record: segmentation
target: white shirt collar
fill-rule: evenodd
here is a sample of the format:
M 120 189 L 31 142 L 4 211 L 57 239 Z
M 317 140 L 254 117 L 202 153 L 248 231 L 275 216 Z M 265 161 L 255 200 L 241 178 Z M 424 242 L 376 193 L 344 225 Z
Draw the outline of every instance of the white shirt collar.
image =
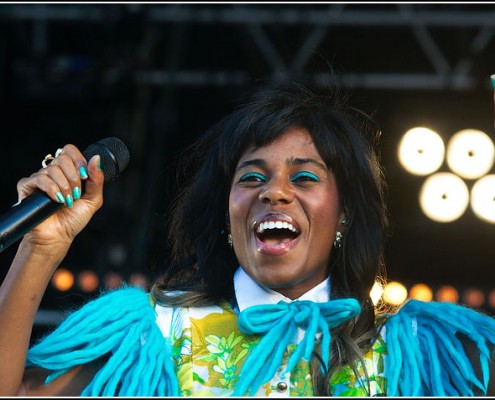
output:
M 239 311 L 242 311 L 250 306 L 262 304 L 276 304 L 281 300 L 287 302 L 291 302 L 292 300 L 277 292 L 269 288 L 260 285 L 255 281 L 244 271 L 242 267 L 239 267 L 235 273 L 234 278 L 234 282 L 235 294 Z M 316 302 L 327 302 L 330 298 L 330 278 L 328 278 L 301 296 L 296 300 L 310 300 Z

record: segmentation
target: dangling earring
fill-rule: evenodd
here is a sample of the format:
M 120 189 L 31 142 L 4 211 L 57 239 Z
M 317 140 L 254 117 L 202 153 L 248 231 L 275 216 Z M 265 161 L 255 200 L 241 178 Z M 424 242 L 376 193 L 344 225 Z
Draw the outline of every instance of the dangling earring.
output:
M 340 231 L 336 231 L 336 237 L 333 244 L 336 248 L 340 248 L 342 246 L 343 238 L 343 233 Z M 348 220 L 346 216 L 341 222 L 342 227 L 343 226 L 345 226 L 348 224 Z
M 336 237 L 333 244 L 335 246 L 333 247 L 340 248 L 342 245 L 343 236 L 342 232 L 338 231 L 336 231 Z
M 342 246 L 343 240 L 343 233 L 340 231 L 336 231 L 336 237 L 333 244 L 335 246 L 333 247 L 339 248 Z M 345 227 L 348 223 L 349 222 L 347 216 L 348 214 L 346 208 L 344 208 L 346 217 L 341 221 L 341 225 Z
M 230 231 L 230 217 L 228 211 L 225 214 L 225 225 L 228 231 L 229 229 Z M 233 247 L 233 241 L 231 233 L 228 233 L 227 238 L 227 243 L 231 246 L 229 247 Z

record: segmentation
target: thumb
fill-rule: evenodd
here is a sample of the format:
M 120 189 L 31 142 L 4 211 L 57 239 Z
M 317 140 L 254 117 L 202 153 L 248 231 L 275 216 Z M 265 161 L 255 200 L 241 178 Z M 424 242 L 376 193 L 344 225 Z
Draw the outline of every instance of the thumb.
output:
M 93 199 L 101 198 L 103 193 L 104 178 L 104 174 L 101 169 L 100 162 L 100 155 L 96 154 L 89 160 L 88 165 L 88 177 L 85 182 L 85 187 L 84 196 L 88 199 Z

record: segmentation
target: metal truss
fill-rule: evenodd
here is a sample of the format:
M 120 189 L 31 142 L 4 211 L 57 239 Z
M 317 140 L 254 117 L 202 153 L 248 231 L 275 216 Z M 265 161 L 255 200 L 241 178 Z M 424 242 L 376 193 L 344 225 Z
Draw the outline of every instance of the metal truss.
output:
M 47 46 L 46 30 L 51 23 L 77 21 L 92 24 L 115 20 L 127 14 L 141 15 L 141 21 L 159 26 L 171 25 L 180 26 L 187 31 L 193 27 L 200 29 L 210 26 L 236 27 L 250 43 L 252 51 L 262 60 L 262 73 L 267 77 L 278 79 L 297 76 L 316 84 L 342 84 L 348 87 L 383 89 L 439 90 L 446 89 L 469 90 L 476 88 L 480 79 L 475 73 L 490 67 L 488 53 L 494 54 L 495 5 L 485 4 L 370 4 L 343 3 L 233 4 L 138 4 L 90 4 L 61 5 L 49 4 L 24 4 L 0 6 L 0 21 L 31 21 L 33 25 L 32 33 L 33 49 L 39 53 Z M 134 71 L 137 84 L 184 86 L 217 86 L 245 84 L 253 75 L 248 68 L 223 69 L 219 66 L 214 68 L 187 68 L 177 65 L 172 68 L 157 66 Z M 308 67 L 314 54 L 321 52 L 331 53 L 338 40 L 335 35 L 352 35 L 353 31 L 367 32 L 352 44 L 364 57 L 379 60 L 393 57 L 399 61 L 394 68 L 383 71 L 376 71 L 348 64 L 338 73 Z M 280 52 L 285 37 L 271 34 L 272 29 L 301 30 L 296 49 L 288 56 Z M 419 63 L 414 67 L 408 64 L 404 55 L 411 51 L 416 52 Z M 376 32 L 381 33 L 378 45 L 369 44 Z M 400 35 L 402 43 L 393 47 L 395 35 Z M 363 50 L 363 46 L 373 48 L 374 52 Z M 462 46 L 455 46 L 461 37 Z M 178 41 L 177 46 L 185 45 Z
M 387 89 L 473 89 L 480 78 L 470 75 L 476 63 L 482 60 L 489 45 L 493 46 L 495 30 L 495 5 L 481 10 L 471 6 L 456 8 L 456 6 L 435 8 L 406 4 L 397 4 L 385 9 L 371 6 L 337 3 L 314 9 L 309 7 L 265 8 L 251 8 L 247 6 L 238 6 L 218 12 L 213 8 L 198 10 L 183 7 L 157 8 L 148 11 L 149 18 L 155 21 L 214 24 L 243 24 L 270 67 L 273 77 L 283 79 L 291 75 L 304 75 L 316 84 L 343 84 L 348 87 Z M 371 37 L 375 29 L 389 29 L 394 36 L 394 30 L 407 29 L 411 34 L 410 40 L 422 50 L 428 72 L 420 72 L 407 69 L 407 65 L 403 65 L 404 69 L 384 73 L 376 72 L 347 72 L 336 75 L 332 73 L 318 71 L 309 73 L 304 70 L 311 58 L 334 27 L 349 28 L 367 28 Z M 175 82 L 182 84 L 193 82 L 220 84 L 242 83 L 247 77 L 247 73 L 240 71 L 234 73 L 201 71 L 156 72 L 138 75 L 141 80 L 148 83 L 169 84 Z M 287 62 L 279 55 L 277 42 L 270 38 L 266 31 L 270 25 L 310 26 L 310 30 L 293 58 Z M 450 31 L 470 30 L 469 44 L 451 60 L 446 57 L 442 48 L 443 43 L 432 35 L 431 29 Z M 388 46 L 383 46 L 384 54 L 374 54 L 376 58 L 389 57 Z M 404 49 L 409 48 L 410 43 L 404 43 Z M 400 57 L 400 53 L 392 56 Z

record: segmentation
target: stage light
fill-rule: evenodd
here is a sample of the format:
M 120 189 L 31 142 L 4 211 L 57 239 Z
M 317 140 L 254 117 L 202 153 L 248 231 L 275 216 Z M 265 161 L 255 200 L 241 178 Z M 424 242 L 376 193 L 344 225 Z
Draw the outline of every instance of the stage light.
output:
M 117 289 L 121 288 L 124 281 L 122 275 L 116 272 L 108 272 L 104 277 L 104 285 L 106 289 L 111 289 L 109 290 Z
M 495 289 L 493 290 L 491 290 L 488 295 L 488 303 L 492 309 L 495 309 Z
M 476 181 L 471 190 L 471 207 L 476 216 L 487 222 L 495 223 L 495 175 L 491 174 L 483 177 L 477 181 Z
M 446 157 L 449 168 L 454 172 L 460 176 L 467 179 L 476 179 L 486 174 L 493 166 L 495 154 L 495 148 L 493 142 L 487 134 L 479 130 L 471 129 L 466 129 L 458 132 L 452 136 L 448 143 Z
M 149 285 L 149 281 L 147 277 L 141 273 L 137 272 L 131 274 L 128 280 L 129 284 L 132 286 L 139 287 L 145 289 L 147 289 Z
M 464 291 L 462 299 L 463 299 L 463 303 L 471 307 L 475 307 L 476 308 L 480 307 L 484 304 L 485 300 L 485 296 L 481 290 L 474 288 L 469 288 Z
M 438 222 L 450 222 L 459 218 L 465 211 L 469 203 L 469 192 L 467 186 L 464 181 L 455 174 L 445 172 L 434 174 L 427 178 L 424 182 L 420 192 L 420 205 L 425 215 L 431 219 Z
M 74 275 L 68 270 L 64 268 L 60 268 L 56 270 L 51 279 L 52 284 L 57 290 L 62 291 L 66 291 L 72 288 L 74 281 Z
M 449 285 L 444 285 L 438 289 L 435 296 L 437 301 L 444 302 L 457 303 L 459 299 L 459 295 L 457 290 L 453 287 Z
M 418 284 L 413 285 L 409 291 L 409 298 L 414 299 L 426 302 L 430 302 L 433 298 L 433 293 L 431 289 L 428 285 L 422 283 L 418 283 Z
M 79 273 L 77 278 L 77 282 L 78 286 L 82 291 L 87 292 L 92 292 L 96 290 L 98 288 L 99 284 L 99 280 L 98 276 L 94 271 L 88 270 L 84 270 Z
M 126 248 L 123 244 L 119 243 L 116 243 L 109 246 L 108 251 L 108 260 L 112 265 L 117 266 L 122 266 L 126 261 L 128 257 L 128 253 Z
M 371 291 L 370 292 L 370 297 L 374 306 L 376 306 L 378 303 L 383 294 L 384 290 L 382 286 L 379 282 L 376 281 L 373 286 Z
M 416 127 L 407 131 L 403 136 L 399 144 L 398 151 L 398 158 L 404 168 L 409 172 L 416 175 L 426 175 L 434 172 L 440 168 L 444 160 L 445 148 L 442 138 L 434 131 L 430 129 L 422 127 Z
M 395 281 L 391 281 L 384 287 L 383 298 L 386 302 L 392 305 L 401 305 L 406 299 L 408 294 L 405 286 L 400 283 Z

